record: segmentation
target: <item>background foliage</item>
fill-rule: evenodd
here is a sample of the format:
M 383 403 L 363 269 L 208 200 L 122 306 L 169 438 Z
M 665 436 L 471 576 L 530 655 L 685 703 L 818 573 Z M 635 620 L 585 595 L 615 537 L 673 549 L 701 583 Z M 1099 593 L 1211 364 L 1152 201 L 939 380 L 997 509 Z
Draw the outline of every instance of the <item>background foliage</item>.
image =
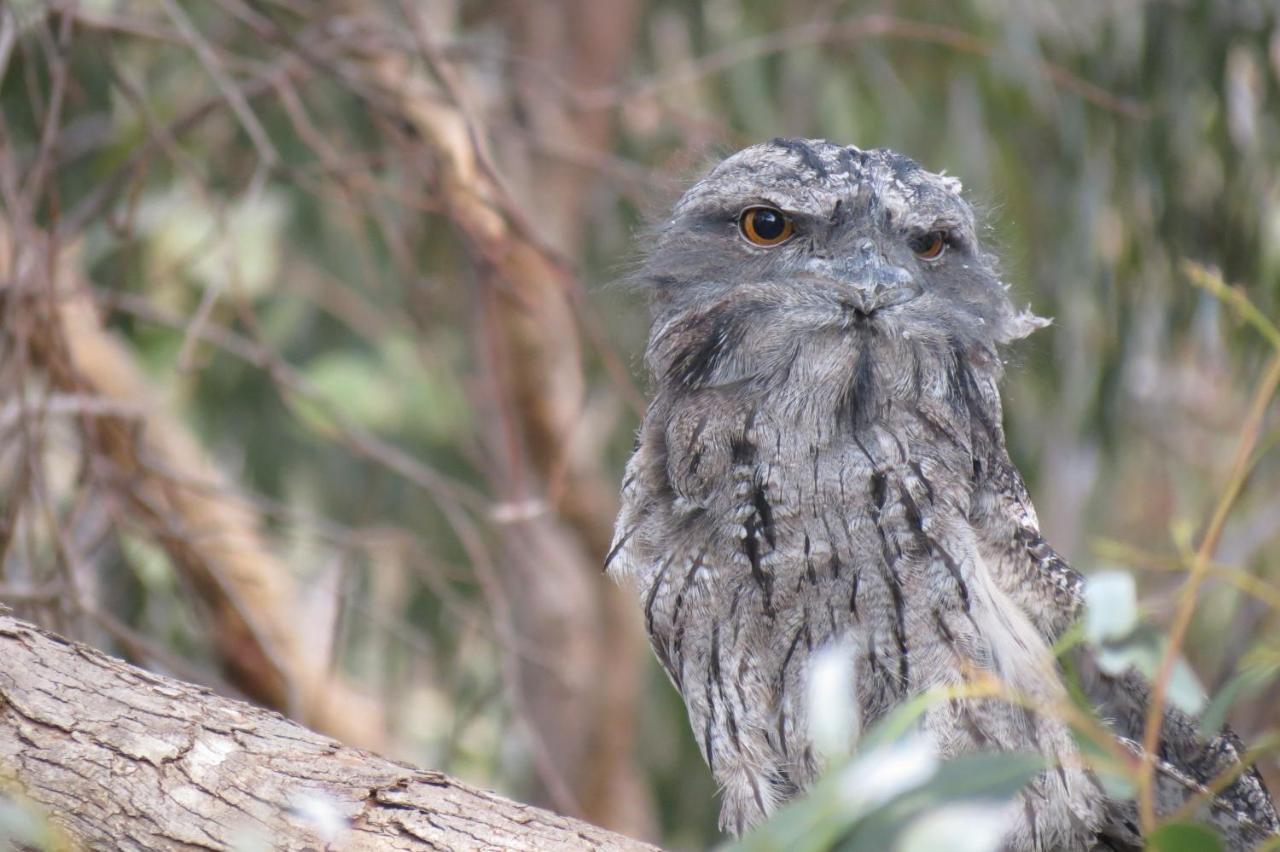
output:
M 154 667 L 250 696 L 399 756 L 681 848 L 703 848 L 714 840 L 714 792 L 675 695 L 644 651 L 630 603 L 599 576 L 617 483 L 643 403 L 644 298 L 610 283 L 625 273 L 639 229 L 717 154 L 781 134 L 891 147 L 964 179 L 1018 296 L 1056 323 L 1018 348 L 1005 387 L 1011 451 L 1029 479 L 1047 538 L 1081 570 L 1122 569 L 1137 575 L 1141 619 L 1156 638 L 1169 626 L 1242 440 L 1254 440 L 1230 515 L 1201 558 L 1196 610 L 1182 647 L 1214 705 L 1248 740 L 1277 724 L 1280 617 L 1280 422 L 1265 406 L 1250 437 L 1248 414 L 1273 348 L 1209 282 L 1237 284 L 1265 322 L 1280 309 L 1280 19 L 1265 0 L 970 0 L 956 3 L 723 0 L 432 0 L 428 2 L 12 0 L 0 7 L 0 598 L 23 614 Z M 272 556 L 264 580 L 209 544 L 230 529 L 214 503 L 251 516 L 240 532 Z M 99 325 L 77 326 L 58 311 L 87 287 Z M 120 365 L 141 369 L 145 394 L 125 392 L 106 374 Z M 105 328 L 119 363 L 81 351 Z M 1277 788 L 1280 764 L 1267 754 L 1259 765 Z

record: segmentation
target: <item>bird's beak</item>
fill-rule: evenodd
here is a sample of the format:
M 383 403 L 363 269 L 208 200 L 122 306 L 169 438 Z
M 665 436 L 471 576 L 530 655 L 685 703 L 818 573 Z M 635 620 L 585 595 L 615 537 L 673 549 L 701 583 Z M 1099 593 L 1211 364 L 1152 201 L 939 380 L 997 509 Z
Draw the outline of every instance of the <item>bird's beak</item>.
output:
M 868 317 L 880 310 L 909 302 L 921 294 L 920 288 L 911 272 L 884 259 L 878 252 L 863 250 L 846 257 L 831 259 L 816 259 L 810 263 L 812 275 L 840 284 L 840 299 L 850 311 L 859 316 Z
M 850 310 L 862 316 L 869 316 L 882 309 L 904 304 L 916 298 L 921 290 L 912 282 L 897 284 L 886 284 L 882 283 L 868 284 L 860 281 L 850 284 L 847 293 L 842 294 Z

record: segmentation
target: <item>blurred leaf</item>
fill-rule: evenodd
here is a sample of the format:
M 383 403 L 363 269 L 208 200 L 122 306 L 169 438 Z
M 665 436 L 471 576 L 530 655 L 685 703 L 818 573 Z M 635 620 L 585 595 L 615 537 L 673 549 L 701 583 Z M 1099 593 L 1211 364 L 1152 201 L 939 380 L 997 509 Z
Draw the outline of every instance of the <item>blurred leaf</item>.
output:
M 1014 796 L 1034 775 L 1046 768 L 1045 758 L 1038 754 L 1010 752 L 1001 753 L 984 752 L 959 757 L 944 763 L 931 781 L 913 794 L 936 803 L 975 797 L 986 798 Z
M 839 641 L 820 649 L 811 660 L 809 676 L 807 680 L 807 701 L 810 733 L 816 752 L 824 759 L 830 761 L 846 757 L 861 726 L 856 692 L 855 655 L 851 642 Z
M 886 743 L 883 729 L 864 739 L 880 743 L 862 751 L 843 767 L 829 771 L 809 794 L 789 804 L 732 848 L 739 852 L 823 852 L 836 847 L 853 850 L 885 850 L 927 813 L 959 804 L 973 807 L 972 814 L 990 815 L 991 809 L 1003 807 L 1046 764 L 1040 755 L 1016 753 L 984 753 L 964 755 L 940 764 L 928 735 L 912 734 Z M 921 837 L 932 837 L 938 826 L 925 821 L 913 843 L 922 843 Z M 989 831 L 975 832 L 973 849 L 985 849 Z M 902 722 L 896 719 L 890 729 L 902 730 Z
M 1189 823 L 1169 823 L 1160 827 L 1146 838 L 1146 848 L 1152 852 L 1221 852 L 1225 849 L 1221 836 L 1213 829 L 1205 825 Z
M 150 271 L 156 281 L 172 280 L 176 273 L 186 272 L 205 287 L 226 288 L 235 282 L 243 294 L 251 298 L 262 296 L 277 283 L 281 256 L 280 240 L 287 209 L 283 194 L 265 190 L 227 202 L 213 195 L 209 189 L 198 192 L 185 184 L 175 184 L 164 192 L 147 196 L 140 207 L 138 216 L 139 230 L 148 236 L 147 250 Z M 174 307 L 188 308 L 189 297 Z
M 1138 631 L 1123 642 L 1098 646 L 1095 651 L 1095 658 L 1100 668 L 1111 674 L 1120 674 L 1132 667 L 1149 680 L 1153 680 L 1157 677 L 1164 656 L 1165 641 L 1150 631 Z M 1184 657 L 1179 655 L 1175 661 L 1169 677 L 1167 691 L 1168 699 L 1190 715 L 1199 715 L 1206 703 L 1206 692 Z
M 370 429 L 392 429 L 400 422 L 402 394 L 389 378 L 383 365 L 363 354 L 342 350 L 320 356 L 309 363 L 303 371 L 307 378 L 333 410 Z M 308 418 L 318 418 L 321 424 L 328 423 L 328 417 L 310 405 L 304 405 L 302 409 Z
M 1105 769 L 1097 768 L 1095 774 L 1108 796 L 1119 800 L 1132 799 L 1136 794 L 1136 786 L 1131 778 L 1117 772 Z
M 1091 574 L 1086 578 L 1085 591 L 1085 634 L 1089 641 L 1098 644 L 1122 639 L 1130 634 L 1137 625 L 1137 597 L 1135 580 L 1129 572 L 1109 570 Z
M 775 850 L 794 850 L 798 852 L 822 852 L 831 848 L 863 816 L 899 793 L 922 783 L 932 776 L 938 765 L 932 743 L 919 734 L 861 752 L 845 765 L 828 773 L 807 795 L 786 805 L 765 824 L 746 836 L 733 848 L 739 852 L 771 852 Z
M 172 564 L 164 550 L 151 541 L 123 531 L 118 537 L 120 547 L 143 587 L 152 594 L 174 591 L 175 579 Z
M 925 813 L 910 823 L 902 833 L 895 848 L 900 852 L 936 852 L 944 849 L 950 852 L 992 852 L 999 849 L 1008 825 L 1009 810 L 1007 802 L 970 802 L 972 803 L 946 804 Z
M 928 782 L 904 793 L 868 814 L 856 824 L 842 848 L 859 852 L 892 848 L 904 830 L 923 815 L 954 804 L 975 804 L 988 807 L 1003 806 L 1024 787 L 1026 783 L 1046 766 L 1043 756 L 1023 753 L 979 753 L 959 757 L 943 763 Z
M 1056 657 L 1065 657 L 1073 649 L 1086 641 L 1086 628 L 1083 621 L 1076 621 L 1065 630 L 1055 643 L 1052 650 Z
M 26 799 L 17 800 L 7 795 L 0 795 L 0 848 L 9 849 L 52 850 L 60 847 L 46 816 L 33 804 Z
M 1256 694 L 1272 680 L 1255 670 L 1247 670 L 1238 673 L 1225 683 L 1210 700 L 1201 716 L 1201 726 L 1207 732 L 1215 732 L 1221 730 L 1231 709 L 1240 698 Z
M 428 439 L 443 442 L 453 441 L 469 427 L 469 407 L 465 393 L 457 381 L 456 375 L 434 363 L 426 363 L 407 335 L 388 335 L 379 341 L 378 348 L 401 398 L 402 420 Z

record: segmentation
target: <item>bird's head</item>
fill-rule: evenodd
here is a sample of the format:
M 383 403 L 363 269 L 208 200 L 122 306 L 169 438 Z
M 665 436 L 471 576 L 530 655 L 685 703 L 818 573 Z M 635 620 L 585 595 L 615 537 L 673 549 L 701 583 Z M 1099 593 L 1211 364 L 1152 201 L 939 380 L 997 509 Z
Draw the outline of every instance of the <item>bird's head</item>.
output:
M 779 139 L 734 153 L 688 190 L 651 237 L 640 277 L 653 293 L 656 317 L 649 358 L 656 373 L 693 387 L 723 385 L 794 367 L 795 359 L 860 353 L 929 347 L 994 354 L 996 346 L 1027 335 L 1046 321 L 1014 309 L 991 257 L 978 243 L 973 210 L 962 196 L 959 180 L 927 171 L 905 156 L 883 149 L 865 151 L 820 140 Z

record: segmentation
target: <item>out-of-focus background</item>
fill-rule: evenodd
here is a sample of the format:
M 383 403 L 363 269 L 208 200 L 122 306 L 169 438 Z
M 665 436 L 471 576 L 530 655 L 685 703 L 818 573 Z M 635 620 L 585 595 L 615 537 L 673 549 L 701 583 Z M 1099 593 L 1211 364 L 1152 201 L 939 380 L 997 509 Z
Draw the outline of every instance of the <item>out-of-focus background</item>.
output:
M 619 479 L 646 396 L 644 296 L 610 284 L 625 274 L 643 226 L 717 155 L 782 134 L 893 148 L 963 179 L 1018 296 L 1056 323 L 1016 348 L 1005 387 L 1010 450 L 1029 478 L 1047 538 L 1082 571 L 1124 569 L 1137 577 L 1144 625 L 1165 630 L 1224 488 L 1243 483 L 1203 569 L 1185 652 L 1207 693 L 1247 740 L 1276 725 L 1280 694 L 1280 421 L 1268 408 L 1269 321 L 1280 309 L 1280 16 L 1267 0 L 864 2 L 825 0 L 351 0 L 6 0 L 0 15 L 0 598 L 20 615 L 148 666 L 277 708 L 337 737 L 676 848 L 699 849 L 716 842 L 714 790 L 676 697 L 645 648 L 632 599 L 602 577 Z M 1276 788 L 1278 763 L 1271 753 L 1260 764 Z

